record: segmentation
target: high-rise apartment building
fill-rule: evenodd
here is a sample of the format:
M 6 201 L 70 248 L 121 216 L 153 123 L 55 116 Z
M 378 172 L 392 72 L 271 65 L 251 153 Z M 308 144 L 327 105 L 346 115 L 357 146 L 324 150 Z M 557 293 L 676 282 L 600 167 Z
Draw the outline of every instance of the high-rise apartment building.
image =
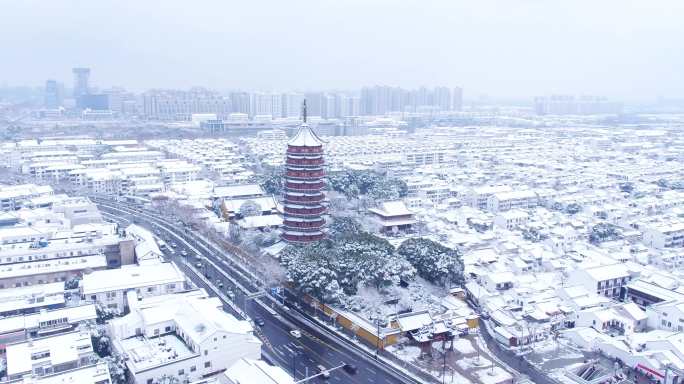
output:
M 301 117 L 301 106 L 304 100 L 304 95 L 300 93 L 296 93 L 292 92 L 283 94 L 281 99 L 282 103 L 282 117 Z
M 45 87 L 45 95 L 44 104 L 45 108 L 51 109 L 55 109 L 62 105 L 63 99 L 63 89 L 62 85 L 55 80 L 47 80 Z
M 72 71 L 74 76 L 74 80 L 73 95 L 74 99 L 78 101 L 82 96 L 89 94 L 89 86 L 90 68 L 73 68 Z

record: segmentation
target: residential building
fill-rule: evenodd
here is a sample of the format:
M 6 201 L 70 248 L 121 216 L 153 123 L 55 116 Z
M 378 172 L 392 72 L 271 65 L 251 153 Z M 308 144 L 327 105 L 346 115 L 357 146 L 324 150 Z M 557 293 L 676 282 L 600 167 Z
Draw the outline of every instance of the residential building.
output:
M 130 313 L 124 317 L 112 320 L 108 325 L 112 336 L 114 349 L 119 353 L 129 356 L 126 364 L 136 383 L 152 384 L 165 375 L 176 377 L 190 382 L 222 373 L 241 359 L 259 359 L 261 355 L 261 344 L 249 322 L 237 319 L 223 310 L 221 301 L 217 298 L 210 298 L 203 290 L 182 294 L 145 298 L 131 303 Z
M 185 276 L 174 263 L 167 262 L 161 262 L 142 265 L 129 265 L 116 269 L 97 271 L 84 275 L 80 287 L 81 299 L 90 303 L 98 303 L 115 313 L 124 313 L 130 305 L 127 296 L 127 292 L 132 291 L 139 297 L 155 296 L 184 291 L 188 289 Z
M 44 376 L 63 372 L 91 365 L 96 357 L 93 349 L 89 332 L 76 331 L 42 338 L 32 339 L 17 343 L 6 345 L 7 375 L 10 380 L 19 379 L 27 375 Z

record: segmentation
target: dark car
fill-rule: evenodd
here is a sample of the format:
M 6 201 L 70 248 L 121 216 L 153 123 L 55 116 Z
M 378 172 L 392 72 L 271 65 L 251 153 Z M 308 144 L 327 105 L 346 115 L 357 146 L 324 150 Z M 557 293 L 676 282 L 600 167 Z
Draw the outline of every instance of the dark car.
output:
M 255 324 L 261 327 L 265 325 L 265 323 L 264 319 L 260 317 L 256 317 L 254 320 Z
M 356 366 L 352 364 L 346 364 L 343 366 L 343 370 L 349 374 L 356 374 L 357 370 L 358 370 Z

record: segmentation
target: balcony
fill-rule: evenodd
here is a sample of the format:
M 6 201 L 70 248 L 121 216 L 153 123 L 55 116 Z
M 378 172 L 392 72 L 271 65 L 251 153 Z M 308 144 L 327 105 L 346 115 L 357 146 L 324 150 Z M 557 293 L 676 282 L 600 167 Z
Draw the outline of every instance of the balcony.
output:
M 321 206 L 309 208 L 310 207 L 299 207 L 297 208 L 285 206 L 284 211 L 285 215 L 302 216 L 319 215 L 323 214 L 326 210 L 326 208 Z
M 325 172 L 323 170 L 309 171 L 301 171 L 289 170 L 285 173 L 287 177 L 300 178 L 319 178 L 325 176 Z
M 290 242 L 299 242 L 303 243 L 316 241 L 324 239 L 325 235 L 321 233 L 317 234 L 306 235 L 300 234 L 295 235 L 295 234 L 284 233 L 282 236 L 283 239 Z
M 316 195 L 292 195 L 286 194 L 285 198 L 286 202 L 299 203 L 318 203 L 324 200 L 324 194 L 320 193 Z
M 302 158 L 298 158 L 288 157 L 286 160 L 286 164 L 295 166 L 299 165 L 304 166 L 319 165 L 319 166 L 324 164 L 324 159 L 322 158 L 310 159 Z
M 295 230 L 318 229 L 322 227 L 325 223 L 325 220 L 322 219 L 314 221 L 298 221 L 285 219 L 283 222 L 283 226 L 291 228 Z
M 287 153 L 300 154 L 321 154 L 323 153 L 322 148 L 322 146 L 311 147 L 289 146 L 288 145 Z
M 300 183 L 286 182 L 285 184 L 285 188 L 297 191 L 318 191 L 326 186 L 324 182 L 310 183 Z

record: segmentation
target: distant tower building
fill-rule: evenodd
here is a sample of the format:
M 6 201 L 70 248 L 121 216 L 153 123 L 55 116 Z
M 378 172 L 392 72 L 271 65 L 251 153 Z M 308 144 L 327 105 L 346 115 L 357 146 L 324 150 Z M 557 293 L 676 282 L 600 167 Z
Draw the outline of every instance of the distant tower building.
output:
M 283 117 L 295 117 L 299 118 L 301 114 L 301 107 L 304 99 L 304 95 L 300 93 L 288 93 L 282 95 L 282 111 Z
M 59 84 L 54 80 L 47 80 L 45 87 L 45 97 L 44 104 L 45 108 L 50 109 L 55 109 L 62 105 L 62 93 Z
M 282 238 L 287 242 L 304 244 L 320 240 L 325 237 L 324 227 L 325 223 L 323 216 L 327 210 L 324 204 L 325 196 L 323 192 L 325 185 L 323 180 L 324 176 L 323 141 L 314 133 L 306 122 L 307 115 L 305 99 L 303 106 L 303 123 L 296 134 L 288 143 L 286 154 L 286 163 L 283 228 Z
M 455 87 L 453 90 L 452 97 L 453 110 L 456 111 L 461 111 L 463 106 L 463 89 L 459 87 Z
M 89 84 L 90 68 L 73 68 L 74 80 L 74 86 L 73 93 L 74 99 L 78 100 L 81 97 L 89 93 Z

